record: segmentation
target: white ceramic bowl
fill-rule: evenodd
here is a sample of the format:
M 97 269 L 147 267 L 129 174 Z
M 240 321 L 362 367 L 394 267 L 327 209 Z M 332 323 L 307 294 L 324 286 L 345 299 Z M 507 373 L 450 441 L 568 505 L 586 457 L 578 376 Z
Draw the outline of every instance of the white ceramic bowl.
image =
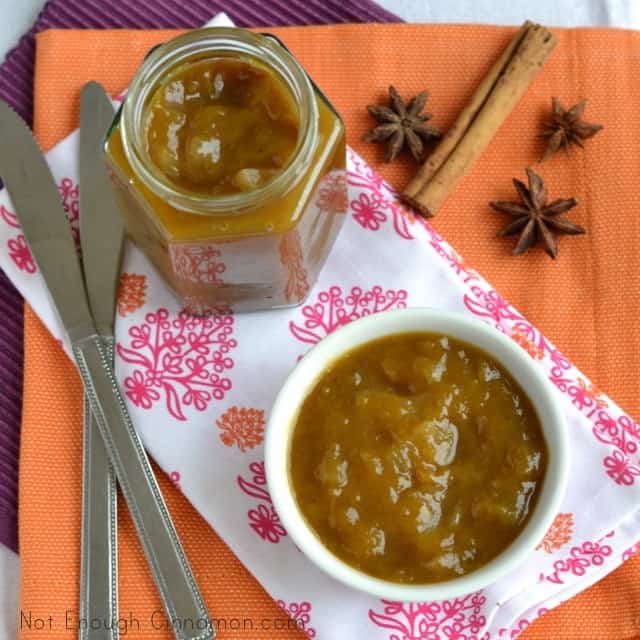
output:
M 479 590 L 518 567 L 540 542 L 558 510 L 565 491 L 569 465 L 569 447 L 564 416 L 557 393 L 551 386 L 540 368 L 515 342 L 484 322 L 461 314 L 423 308 L 413 308 L 379 313 L 355 321 L 341 328 L 317 344 L 298 364 L 289 376 L 277 397 L 268 422 L 265 447 L 266 474 L 271 497 L 283 524 L 297 546 L 319 567 L 331 576 L 347 585 L 385 599 L 404 601 L 425 601 L 456 597 Z M 438 583 L 414 585 L 400 584 L 373 577 L 350 566 L 333 554 L 320 540 L 306 521 L 297 504 L 290 481 L 289 458 L 291 436 L 301 405 L 329 364 L 355 347 L 387 335 L 420 331 L 442 333 L 476 346 L 494 357 L 513 376 L 530 398 L 540 419 L 548 449 L 547 469 L 536 506 L 523 530 L 507 548 L 487 564 L 468 574 Z

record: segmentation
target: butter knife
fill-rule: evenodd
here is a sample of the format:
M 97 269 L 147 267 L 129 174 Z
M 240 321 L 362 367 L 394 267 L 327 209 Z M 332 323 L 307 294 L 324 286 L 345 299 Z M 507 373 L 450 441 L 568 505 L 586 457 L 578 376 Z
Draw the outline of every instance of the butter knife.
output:
M 118 280 L 124 234 L 124 225 L 105 169 L 103 149 L 105 135 L 115 115 L 115 111 L 103 88 L 98 83 L 87 83 L 81 92 L 79 169 L 80 181 L 80 238 L 83 251 L 83 271 L 91 311 L 99 334 L 103 340 L 110 362 L 113 363 L 114 338 L 113 330 Z M 84 411 L 83 485 L 80 599 L 80 640 L 116 640 L 118 636 L 117 561 L 117 492 L 115 475 L 87 398 L 85 396 Z
M 74 358 L 84 385 L 85 392 L 104 442 L 168 616 L 167 624 L 179 640 L 205 640 L 214 636 L 214 629 L 138 435 L 132 423 L 109 360 L 109 355 L 98 332 L 88 304 L 83 277 L 70 229 L 50 170 L 27 126 L 7 104 L 0 100 L 0 138 L 4 145 L 0 157 L 0 175 L 10 196 L 25 236 L 71 344 Z

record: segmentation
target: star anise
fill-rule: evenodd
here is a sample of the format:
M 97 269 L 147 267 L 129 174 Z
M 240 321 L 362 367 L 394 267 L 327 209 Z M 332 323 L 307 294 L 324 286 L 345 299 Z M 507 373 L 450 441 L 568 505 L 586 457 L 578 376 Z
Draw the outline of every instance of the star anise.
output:
M 490 202 L 491 207 L 500 212 L 506 213 L 516 218 L 513 222 L 499 232 L 498 236 L 507 236 L 520 233 L 520 237 L 513 251 L 513 255 L 520 255 L 536 244 L 539 239 L 544 247 L 545 252 L 555 260 L 558 252 L 556 239 L 554 234 L 565 234 L 574 235 L 587 233 L 584 228 L 567 220 L 559 215 L 577 206 L 576 198 L 558 199 L 547 204 L 547 191 L 540 176 L 527 167 L 528 187 L 518 179 L 512 179 L 522 203 L 495 201 Z
M 385 162 L 391 162 L 395 159 L 406 143 L 415 159 L 421 161 L 424 155 L 424 141 L 440 138 L 441 133 L 435 128 L 425 123 L 433 116 L 430 114 L 421 112 L 425 106 L 429 95 L 427 91 L 423 91 L 416 96 L 406 105 L 394 87 L 389 86 L 390 107 L 379 105 L 369 105 L 367 108 L 369 112 L 380 124 L 362 137 L 364 141 L 371 142 L 388 141 L 388 145 Z
M 541 161 L 542 163 L 563 147 L 566 153 L 570 155 L 570 145 L 574 144 L 580 147 L 584 146 L 582 141 L 593 136 L 603 128 L 602 124 L 588 123 L 581 119 L 587 100 L 584 99 L 566 111 L 557 98 L 552 97 L 552 120 L 544 123 L 542 137 L 548 138 L 547 146 Z

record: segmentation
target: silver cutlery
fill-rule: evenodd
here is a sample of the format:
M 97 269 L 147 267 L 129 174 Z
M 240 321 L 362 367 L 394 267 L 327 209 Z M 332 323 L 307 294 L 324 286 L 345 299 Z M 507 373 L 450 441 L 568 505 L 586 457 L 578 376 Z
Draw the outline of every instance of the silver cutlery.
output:
M 105 168 L 102 150 L 106 133 L 116 113 L 103 88 L 96 83 L 87 83 L 81 92 L 79 165 L 80 185 L 80 240 L 83 253 L 83 270 L 88 299 L 97 330 L 103 341 L 109 362 L 113 363 L 114 338 L 113 334 L 116 296 L 124 233 L 124 227 Z M 84 409 L 83 487 L 81 550 L 80 617 L 79 640 L 114 640 L 118 637 L 117 560 L 117 492 L 115 475 L 87 398 L 85 396 Z
M 3 151 L 0 155 L 0 175 L 9 193 L 24 234 L 67 334 L 92 412 L 104 442 L 167 613 L 168 623 L 179 640 L 203 640 L 213 637 L 214 629 L 139 437 L 133 425 L 114 374 L 109 355 L 89 307 L 81 268 L 68 223 L 50 170 L 28 127 L 6 103 L 0 100 L 0 137 L 3 143 Z

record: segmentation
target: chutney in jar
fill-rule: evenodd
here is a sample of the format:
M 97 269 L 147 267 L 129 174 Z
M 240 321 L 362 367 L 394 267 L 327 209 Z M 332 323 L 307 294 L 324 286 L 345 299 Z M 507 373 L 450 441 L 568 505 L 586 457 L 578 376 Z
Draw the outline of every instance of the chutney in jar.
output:
M 234 28 L 215 27 L 190 31 L 152 50 L 133 79 L 121 111 L 107 135 L 105 153 L 130 238 L 147 256 L 189 312 L 196 313 L 260 310 L 301 304 L 312 287 L 346 217 L 347 203 L 345 130 L 341 118 L 286 48 L 275 37 Z
M 447 336 L 425 333 L 411 333 L 389 336 L 370 342 L 342 356 L 325 371 L 305 400 L 295 422 L 289 450 L 290 474 L 294 495 L 301 512 L 322 543 L 339 558 L 369 575 L 398 583 L 425 584 L 452 579 L 483 566 L 505 549 L 519 535 L 533 510 L 544 479 L 547 451 L 540 421 L 529 399 L 511 375 L 493 358 L 477 348 Z
M 209 59 L 185 65 L 175 70 L 155 89 L 145 113 L 146 144 L 151 159 L 158 169 L 178 188 L 210 196 L 238 193 L 255 189 L 263 185 L 280 172 L 289 163 L 296 146 L 300 124 L 296 106 L 291 93 L 281 79 L 255 61 L 222 57 Z

